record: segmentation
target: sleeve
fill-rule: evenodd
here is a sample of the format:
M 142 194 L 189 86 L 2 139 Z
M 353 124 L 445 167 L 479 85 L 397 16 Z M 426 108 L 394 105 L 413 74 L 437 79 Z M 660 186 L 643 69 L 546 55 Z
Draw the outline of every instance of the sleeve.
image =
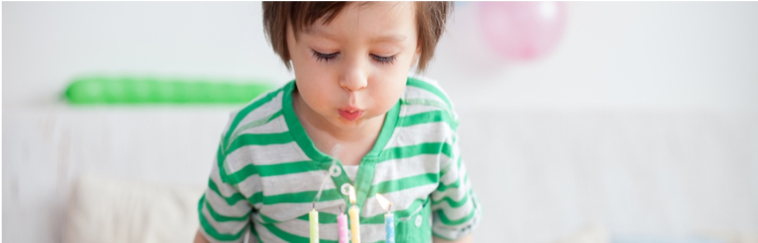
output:
M 472 188 L 467 174 L 465 165 L 460 154 L 460 149 L 458 145 L 457 133 L 454 127 L 453 134 L 447 140 L 452 148 L 449 153 L 448 160 L 441 163 L 440 181 L 437 188 L 431 195 L 432 199 L 433 223 L 432 230 L 434 236 L 440 238 L 448 240 L 454 240 L 469 234 L 479 223 L 481 216 L 481 208 L 478 200 Z M 457 122 L 453 122 L 453 126 L 457 127 Z
M 233 185 L 231 181 L 236 181 L 225 170 L 224 165 L 226 157 L 223 151 L 223 137 L 212 168 L 210 177 L 208 181 L 208 187 L 200 199 L 198 204 L 200 227 L 200 231 L 209 242 L 242 242 L 246 233 L 251 225 L 250 215 L 253 210 L 253 206 L 240 191 L 238 186 Z

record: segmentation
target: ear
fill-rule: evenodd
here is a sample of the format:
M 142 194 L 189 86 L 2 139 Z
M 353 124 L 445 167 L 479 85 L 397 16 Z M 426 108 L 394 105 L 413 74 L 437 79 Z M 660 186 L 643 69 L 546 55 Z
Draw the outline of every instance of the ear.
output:
M 418 64 L 417 63 L 420 57 L 421 53 L 421 49 L 422 48 L 418 47 L 415 52 L 413 59 L 413 61 L 411 63 L 411 68 Z

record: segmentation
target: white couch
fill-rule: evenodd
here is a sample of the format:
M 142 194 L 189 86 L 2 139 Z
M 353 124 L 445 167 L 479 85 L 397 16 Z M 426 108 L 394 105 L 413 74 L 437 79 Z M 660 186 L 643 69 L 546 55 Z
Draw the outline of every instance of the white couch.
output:
M 758 225 L 758 149 L 758 115 L 750 113 L 664 112 L 601 112 L 500 111 L 496 112 L 459 109 L 461 146 L 473 185 L 484 207 L 484 217 L 475 237 L 482 242 L 611 242 L 627 236 L 686 238 L 710 236 L 723 242 L 755 242 Z M 205 185 L 220 134 L 227 121 L 230 108 L 183 108 L 179 107 L 127 108 L 85 108 L 58 107 L 45 110 L 5 110 L 3 121 L 3 239 L 12 242 L 190 242 L 197 227 L 195 206 Z

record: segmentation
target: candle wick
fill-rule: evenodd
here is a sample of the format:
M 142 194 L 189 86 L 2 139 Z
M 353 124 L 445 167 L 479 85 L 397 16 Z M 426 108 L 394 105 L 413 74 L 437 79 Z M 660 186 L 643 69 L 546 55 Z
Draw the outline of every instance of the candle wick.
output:
M 315 211 L 315 200 L 313 203 L 313 208 Z

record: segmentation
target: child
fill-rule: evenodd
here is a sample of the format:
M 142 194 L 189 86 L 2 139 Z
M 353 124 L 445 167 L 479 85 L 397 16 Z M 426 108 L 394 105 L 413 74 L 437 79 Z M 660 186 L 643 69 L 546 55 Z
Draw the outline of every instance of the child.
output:
M 351 207 L 348 196 L 351 187 L 357 194 L 356 206 L 360 208 L 360 237 L 362 242 L 381 242 L 385 240 L 384 210 L 374 197 L 379 194 L 390 200 L 395 217 L 396 242 L 403 242 L 470 242 L 472 229 L 480 220 L 480 206 L 471 188 L 460 156 L 456 129 L 459 122 L 446 95 L 435 83 L 408 77 L 409 70 L 417 63 L 418 70 L 424 70 L 443 31 L 447 15 L 452 9 L 451 3 L 437 2 L 264 2 L 263 7 L 265 28 L 274 50 L 289 68 L 294 69 L 296 79 L 279 89 L 263 95 L 233 114 L 221 140 L 205 194 L 199 201 L 200 227 L 195 242 L 241 242 L 248 231 L 251 242 L 309 242 L 309 210 L 319 210 L 319 230 L 321 242 L 338 242 L 337 215 Z

